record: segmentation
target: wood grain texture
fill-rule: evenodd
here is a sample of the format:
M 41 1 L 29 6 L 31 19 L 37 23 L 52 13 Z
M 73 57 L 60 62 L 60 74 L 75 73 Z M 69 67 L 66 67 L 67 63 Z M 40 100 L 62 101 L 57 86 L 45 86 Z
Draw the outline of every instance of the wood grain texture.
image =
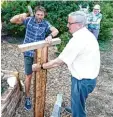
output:
M 47 70 L 42 70 L 42 69 L 38 72 L 36 72 L 35 79 L 36 77 L 35 82 L 35 101 L 34 105 L 35 103 L 34 107 L 35 111 L 34 109 L 34 116 L 37 117 L 44 117 L 45 102 L 46 92 L 46 86 L 47 74 Z M 39 49 L 37 51 L 37 58 L 36 56 L 37 63 L 41 63 L 40 64 L 47 62 L 48 58 L 48 47 L 43 47 L 45 48 Z
M 37 42 L 30 43 L 18 45 L 18 47 L 21 52 L 25 52 L 25 51 L 38 49 L 50 46 L 54 45 L 59 44 L 61 43 L 61 39 L 57 38 L 52 39 L 52 42 L 50 44 L 45 41 L 45 40 Z

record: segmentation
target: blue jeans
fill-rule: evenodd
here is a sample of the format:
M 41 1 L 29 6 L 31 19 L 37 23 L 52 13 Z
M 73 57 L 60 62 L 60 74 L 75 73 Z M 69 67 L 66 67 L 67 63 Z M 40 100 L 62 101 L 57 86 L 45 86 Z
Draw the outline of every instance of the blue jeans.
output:
M 72 84 L 71 87 L 71 105 L 72 113 L 72 117 L 86 117 L 85 106 L 86 100 L 88 96 L 88 94 L 92 92 L 94 89 L 96 85 L 96 78 L 94 79 L 85 79 L 79 80 L 73 77 L 71 79 Z
M 98 40 L 99 30 L 100 29 L 88 29 L 89 31 L 93 33 L 97 40 Z

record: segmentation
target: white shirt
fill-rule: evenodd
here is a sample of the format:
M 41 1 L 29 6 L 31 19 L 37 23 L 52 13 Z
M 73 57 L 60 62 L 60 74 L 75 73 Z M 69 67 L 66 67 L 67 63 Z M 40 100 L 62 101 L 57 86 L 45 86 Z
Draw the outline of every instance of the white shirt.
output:
M 60 54 L 58 58 L 65 62 L 67 64 L 68 68 L 70 71 L 73 77 L 77 78 L 78 80 L 85 79 L 93 79 L 97 77 L 99 72 L 100 66 L 100 55 L 99 46 L 97 40 L 93 34 L 89 31 L 88 30 L 86 27 L 84 27 L 80 29 L 73 34 L 73 36 L 68 43 L 61 54 Z

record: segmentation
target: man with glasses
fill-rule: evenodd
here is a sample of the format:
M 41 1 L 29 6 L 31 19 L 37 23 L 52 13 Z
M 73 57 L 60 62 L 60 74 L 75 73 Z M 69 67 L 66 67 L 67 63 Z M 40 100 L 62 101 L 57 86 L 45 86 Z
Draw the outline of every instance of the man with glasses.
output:
M 69 14 L 68 18 L 68 22 L 67 27 L 69 28 L 69 32 L 71 33 L 73 37 L 71 38 L 66 46 L 59 56 L 55 59 L 41 65 L 37 64 L 34 64 L 32 67 L 33 71 L 39 70 L 40 68 L 43 69 L 48 69 L 59 66 L 59 65 L 66 64 L 68 68 L 71 73 L 72 77 L 71 78 L 71 108 L 65 108 L 67 111 L 72 113 L 72 117 L 86 117 L 85 107 L 86 99 L 88 98 L 88 94 L 92 92 L 94 89 L 96 85 L 96 77 L 98 76 L 100 65 L 100 55 L 99 46 L 97 41 L 94 35 L 85 27 L 86 23 L 86 16 L 84 12 L 80 11 L 76 11 Z
M 88 17 L 88 21 L 87 24 L 88 22 L 88 27 L 89 31 L 91 31 L 95 36 L 97 40 L 98 38 L 100 27 L 100 23 L 102 18 L 102 14 L 100 12 L 100 5 L 96 4 L 93 9 L 93 12 L 90 13 Z

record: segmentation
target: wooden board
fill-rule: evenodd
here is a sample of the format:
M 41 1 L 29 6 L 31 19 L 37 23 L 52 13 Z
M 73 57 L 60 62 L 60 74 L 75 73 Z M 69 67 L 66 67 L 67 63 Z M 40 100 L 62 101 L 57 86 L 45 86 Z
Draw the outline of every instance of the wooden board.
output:
M 21 52 L 25 52 L 25 51 L 39 49 L 45 47 L 52 46 L 53 45 L 60 44 L 61 43 L 61 39 L 57 38 L 55 38 L 51 40 L 53 41 L 50 43 L 50 44 L 45 41 L 45 40 L 37 42 L 30 43 L 18 45 L 18 47 Z

